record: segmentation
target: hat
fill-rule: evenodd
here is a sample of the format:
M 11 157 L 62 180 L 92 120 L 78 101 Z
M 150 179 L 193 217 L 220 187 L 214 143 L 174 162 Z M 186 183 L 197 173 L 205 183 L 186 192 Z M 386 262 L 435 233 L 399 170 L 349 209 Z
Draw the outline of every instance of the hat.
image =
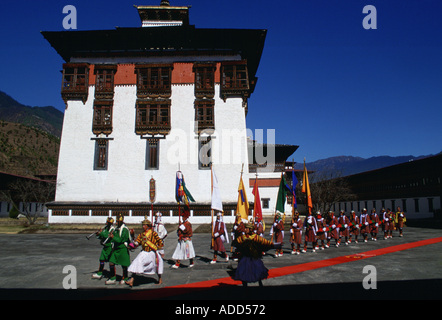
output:
M 146 215 L 145 218 L 142 222 L 142 225 L 146 225 L 151 226 L 152 224 L 151 222 L 147 217 Z
M 108 223 L 114 224 L 112 223 L 114 223 L 114 219 L 112 217 L 108 217 L 106 221 Z
M 123 222 L 124 220 L 124 215 L 120 214 L 118 214 L 116 218 L 117 223 L 119 221 Z

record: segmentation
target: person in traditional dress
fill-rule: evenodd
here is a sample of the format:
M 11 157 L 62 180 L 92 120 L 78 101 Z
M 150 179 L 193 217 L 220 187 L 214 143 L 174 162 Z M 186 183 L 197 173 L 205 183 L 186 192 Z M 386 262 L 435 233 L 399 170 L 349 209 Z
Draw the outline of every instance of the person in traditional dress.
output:
M 307 216 L 305 217 L 303 226 L 305 235 L 304 238 L 304 247 L 302 251 L 304 253 L 308 252 L 307 251 L 308 242 L 312 242 L 312 252 L 316 252 L 315 247 L 316 249 L 316 234 L 318 229 L 315 217 L 309 212 Z
M 324 250 L 325 248 L 327 231 L 326 233 L 326 226 L 324 218 L 322 216 L 320 211 L 318 211 L 315 218 L 316 218 L 317 225 L 318 229 L 316 235 L 316 250 L 319 249 Z M 321 241 L 322 246 L 319 246 L 319 241 Z
M 370 232 L 372 237 L 371 240 L 376 241 L 377 241 L 377 236 L 379 229 L 379 217 L 376 211 L 377 210 L 373 208 L 369 216 L 370 224 Z
M 383 239 L 385 240 L 388 239 L 389 221 L 389 208 L 388 211 L 383 208 L 381 210 L 380 217 L 382 228 L 383 233 L 384 235 Z
M 116 284 L 116 265 L 121 265 L 123 271 L 122 278 L 119 284 L 124 284 L 128 277 L 128 267 L 130 264 L 130 256 L 128 246 L 131 241 L 130 234 L 129 230 L 124 223 L 124 215 L 118 215 L 116 219 L 117 226 L 113 232 L 109 236 L 112 243 L 112 252 L 109 260 L 111 272 L 111 276 L 109 280 L 106 281 L 106 284 Z
M 253 223 L 247 223 L 245 226 L 245 233 L 237 238 L 237 244 L 239 253 L 240 253 L 238 265 L 233 279 L 243 282 L 242 283 L 244 287 L 249 283 L 259 282 L 259 285 L 262 286 L 262 280 L 268 278 L 268 270 L 264 265 L 262 261 L 262 252 L 274 248 L 280 248 L 283 244 L 275 244 L 268 240 L 253 233 Z
M 131 287 L 134 285 L 135 277 L 134 275 L 145 275 L 158 274 L 158 284 L 162 284 L 163 264 L 163 260 L 159 252 L 160 249 L 163 248 L 164 243 L 159 236 L 158 233 L 153 230 L 151 221 L 146 218 L 142 222 L 143 232 L 139 234 L 137 238 L 129 246 L 134 249 L 141 245 L 142 250 L 129 266 L 128 271 L 132 273 L 132 276 L 125 283 Z
M 398 205 L 395 216 L 395 220 L 396 228 L 399 232 L 399 236 L 402 237 L 403 237 L 403 228 L 405 224 L 406 220 L 406 218 L 405 211 L 404 213 Z
M 112 217 L 108 217 L 106 221 L 105 227 L 101 229 L 96 232 L 97 237 L 100 241 L 101 245 L 103 246 L 101 252 L 99 259 L 99 270 L 91 276 L 94 279 L 101 279 L 103 276 L 104 267 L 106 262 L 108 262 L 112 251 L 112 244 L 109 240 L 109 235 L 114 229 L 114 220 Z
M 220 255 L 224 256 L 226 262 L 229 261 L 229 257 L 226 251 L 224 244 L 229 242 L 228 236 L 227 229 L 223 220 L 223 216 L 220 211 L 217 215 L 216 221 L 214 221 L 212 228 L 213 228 L 212 248 L 214 251 L 214 255 L 211 264 L 215 264 L 217 261 L 217 253 L 220 253 Z
M 346 245 L 348 245 L 349 231 L 349 220 L 347 216 L 346 217 L 345 212 L 346 211 L 342 210 L 340 211 L 340 215 L 338 219 L 339 233 L 339 239 L 338 241 L 340 245 L 343 237 Z
M 387 238 L 392 238 L 393 234 L 393 232 L 395 229 L 395 216 L 394 212 L 387 208 L 387 212 L 388 222 Z
M 355 238 L 355 243 L 358 243 L 358 236 L 360 232 L 360 227 L 359 218 L 356 214 L 355 211 L 351 211 L 350 217 L 349 220 L 350 221 L 349 226 L 350 226 L 349 243 L 353 242 L 352 241 L 352 236 L 356 237 Z
M 165 238 L 167 237 L 168 233 L 166 228 L 165 227 L 163 222 L 162 221 L 162 214 L 161 212 L 157 212 L 155 216 L 155 219 L 153 228 L 154 230 L 158 235 L 162 241 L 163 243 L 163 248 L 159 249 L 158 252 L 164 260 L 164 252 Z
M 234 250 L 232 256 L 232 257 L 234 261 L 238 261 L 238 257 L 239 253 L 237 249 L 237 243 L 236 239 L 242 235 L 245 234 L 245 225 L 248 221 L 245 219 L 241 219 L 241 218 L 240 214 L 237 214 L 235 222 L 232 227 L 231 238 L 232 236 L 231 252 L 234 247 Z
M 303 222 L 302 221 L 299 217 L 299 213 L 296 209 L 295 211 L 292 218 L 290 229 L 290 241 L 292 250 L 291 254 L 295 254 L 299 255 L 301 251 L 302 235 Z
M 274 236 L 274 242 L 277 243 L 282 243 L 284 238 L 284 224 L 281 213 L 277 212 L 275 216 L 274 222 L 270 231 L 270 235 L 273 240 Z M 275 257 L 279 257 L 283 256 L 283 253 L 282 248 L 278 248 L 280 249 L 276 249 Z
M 178 238 L 178 242 L 175 250 L 172 257 L 177 262 L 171 267 L 175 269 L 179 268 L 182 260 L 190 260 L 189 268 L 194 267 L 194 260 L 195 254 L 194 247 L 192 242 L 192 238 L 193 234 L 192 226 L 188 219 L 190 215 L 189 209 L 185 206 L 182 218 L 183 218 L 183 222 L 179 224 L 177 232 Z
M 329 248 L 330 246 L 331 239 L 335 239 L 335 246 L 338 247 L 339 245 L 339 230 L 337 218 L 334 216 L 334 212 L 332 211 L 331 210 L 326 218 L 326 224 L 328 229 L 327 236 L 327 241 L 326 248 Z
M 367 210 L 368 209 L 364 208 L 361 213 L 360 218 L 360 226 L 361 224 L 360 232 L 363 237 L 365 243 L 366 241 L 367 243 L 368 235 L 368 234 L 370 231 L 369 214 L 368 216 Z
M 264 236 L 264 226 L 263 221 L 257 218 L 256 218 L 254 222 L 254 227 L 253 232 L 258 235 L 262 237 Z

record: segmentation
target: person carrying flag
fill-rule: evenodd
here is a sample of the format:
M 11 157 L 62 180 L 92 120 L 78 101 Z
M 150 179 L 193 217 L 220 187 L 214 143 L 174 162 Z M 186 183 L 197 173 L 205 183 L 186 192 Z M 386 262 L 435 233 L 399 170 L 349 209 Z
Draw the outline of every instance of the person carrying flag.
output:
M 212 226 L 213 230 L 212 235 L 213 233 L 213 247 L 214 253 L 213 260 L 209 263 L 214 264 L 217 262 L 217 254 L 219 251 L 220 255 L 224 256 L 226 262 L 229 261 L 229 257 L 226 252 L 225 245 L 224 247 L 224 242 L 228 243 L 229 241 L 226 227 L 224 222 L 223 221 L 223 217 L 221 212 L 218 212 L 216 220 Z
M 291 255 L 292 254 L 300 254 L 300 249 L 302 241 L 302 229 L 303 225 L 302 221 L 299 217 L 299 211 L 295 210 L 292 218 L 290 230 L 290 241 L 292 249 Z

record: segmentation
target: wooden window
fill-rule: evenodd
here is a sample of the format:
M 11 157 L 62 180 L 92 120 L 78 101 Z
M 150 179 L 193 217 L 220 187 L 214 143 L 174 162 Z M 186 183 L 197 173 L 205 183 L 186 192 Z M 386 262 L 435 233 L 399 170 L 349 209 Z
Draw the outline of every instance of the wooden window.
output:
M 214 113 L 214 99 L 206 99 L 204 100 L 195 100 L 195 126 L 199 134 L 202 130 L 213 129 L 215 128 Z
M 114 92 L 114 76 L 117 69 L 117 65 L 96 65 L 94 71 L 96 76 L 95 87 L 95 97 L 101 99 L 112 99 Z
M 94 105 L 93 128 L 93 133 L 97 135 L 100 134 L 104 134 L 109 135 L 112 131 L 112 118 L 113 100 L 95 100 Z
M 95 140 L 95 153 L 94 166 L 94 170 L 107 170 L 108 160 L 108 139 L 99 139 Z
M 216 64 L 212 63 L 195 63 L 193 70 L 195 74 L 195 96 L 198 98 L 213 98 L 214 94 L 215 80 L 215 76 Z
M 170 97 L 171 93 L 171 81 L 173 65 L 169 64 L 153 64 L 151 65 L 136 65 L 135 70 L 136 75 L 137 73 L 137 96 L 140 98 L 145 98 L 149 97 L 154 98 L 159 96 L 162 97 Z
M 238 97 L 247 98 L 249 95 L 249 83 L 247 65 L 247 61 L 230 61 L 226 62 L 223 62 L 221 66 L 221 96 L 224 100 L 230 97 Z
M 159 139 L 147 139 L 146 156 L 146 170 L 159 169 Z
M 198 154 L 199 164 L 199 169 L 210 169 L 212 157 L 212 149 L 211 151 L 212 144 L 211 137 L 209 136 L 205 138 L 200 136 L 199 141 L 199 150 Z
M 170 100 L 138 100 L 136 107 L 136 133 L 141 135 L 146 134 L 167 134 L 170 130 Z
M 87 99 L 88 94 L 89 68 L 89 64 L 73 64 L 67 63 L 63 65 L 63 72 L 62 87 L 61 91 L 63 100 L 67 103 L 67 100 L 82 100 L 83 104 Z
M 270 199 L 268 198 L 263 198 L 261 199 L 262 203 L 262 208 L 264 209 L 268 209 L 269 207 Z

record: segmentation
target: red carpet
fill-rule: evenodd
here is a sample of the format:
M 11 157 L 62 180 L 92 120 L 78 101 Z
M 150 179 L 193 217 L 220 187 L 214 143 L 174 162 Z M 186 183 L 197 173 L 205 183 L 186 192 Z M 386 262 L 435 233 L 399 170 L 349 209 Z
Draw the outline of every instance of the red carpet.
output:
M 300 264 L 272 269 L 269 270 L 269 279 L 282 276 L 321 268 L 349 262 L 362 259 L 370 258 L 391 253 L 442 242 L 442 237 L 430 239 L 410 243 L 402 244 L 355 254 L 322 260 Z M 216 279 L 180 285 L 140 291 L 136 291 L 126 294 L 113 297 L 108 297 L 105 299 L 159 299 L 176 295 L 180 295 L 192 292 L 196 290 L 205 290 L 211 288 L 222 286 L 240 285 L 242 283 L 234 280 L 230 277 Z

